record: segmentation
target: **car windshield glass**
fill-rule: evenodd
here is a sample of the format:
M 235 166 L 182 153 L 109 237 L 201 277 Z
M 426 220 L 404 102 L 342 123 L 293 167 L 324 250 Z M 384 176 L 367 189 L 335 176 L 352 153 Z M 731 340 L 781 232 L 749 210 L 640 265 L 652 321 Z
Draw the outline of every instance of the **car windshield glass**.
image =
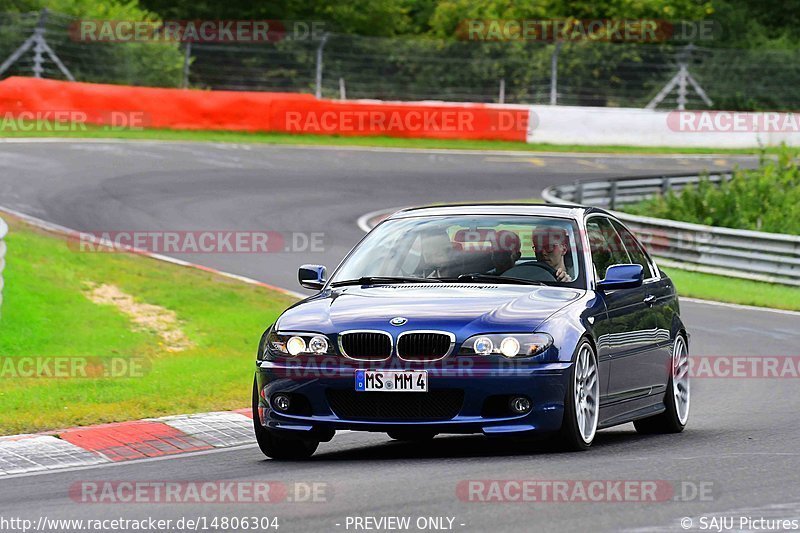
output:
M 391 277 L 407 279 L 454 281 L 466 283 L 514 283 L 523 280 L 557 286 L 584 287 L 584 271 L 582 259 L 576 239 L 578 232 L 575 222 L 565 218 L 534 216 L 481 215 L 477 216 L 438 216 L 395 219 L 384 222 L 362 241 L 346 260 L 332 278 L 333 285 L 365 278 L 386 278 Z

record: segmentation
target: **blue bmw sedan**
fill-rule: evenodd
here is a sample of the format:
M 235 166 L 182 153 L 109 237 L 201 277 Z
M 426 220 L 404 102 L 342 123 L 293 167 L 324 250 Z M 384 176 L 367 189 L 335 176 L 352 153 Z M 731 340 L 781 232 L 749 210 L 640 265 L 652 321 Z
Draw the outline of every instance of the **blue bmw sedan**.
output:
M 305 265 L 299 269 L 299 283 L 319 292 L 287 309 L 263 334 L 258 350 L 252 400 L 255 434 L 263 454 L 276 459 L 306 458 L 339 430 L 382 432 L 401 440 L 431 439 L 438 434 L 479 434 L 519 438 L 545 434 L 570 451 L 590 448 L 597 430 L 633 421 L 639 432 L 670 433 L 683 431 L 689 415 L 688 339 L 673 282 L 661 271 L 635 236 L 615 216 L 594 207 L 494 204 L 431 207 L 401 210 L 375 227 L 346 257 L 330 277 L 322 265 Z

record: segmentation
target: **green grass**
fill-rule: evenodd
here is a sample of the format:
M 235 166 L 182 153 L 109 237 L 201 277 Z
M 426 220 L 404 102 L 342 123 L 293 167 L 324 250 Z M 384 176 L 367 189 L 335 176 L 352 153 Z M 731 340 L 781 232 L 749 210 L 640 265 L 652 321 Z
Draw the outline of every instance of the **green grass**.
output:
M 147 372 L 141 377 L 111 378 L 23 378 L 5 375 L 0 378 L 0 434 L 9 434 L 189 412 L 239 408 L 249 404 L 254 356 L 261 332 L 294 300 L 282 294 L 199 271 L 128 254 L 77 252 L 63 239 L 32 228 L 7 217 L 10 227 L 0 330 L 0 357 L 14 356 L 71 356 L 148 358 Z M 83 293 L 86 281 L 113 284 L 142 302 L 162 306 L 176 313 L 183 331 L 196 346 L 178 354 L 167 352 L 154 332 L 135 330 L 129 318 L 110 305 L 98 305 L 89 301 Z
M 739 304 L 782 309 L 800 311 L 800 288 L 742 279 L 682 270 L 673 268 L 663 268 L 674 282 L 680 296 L 690 297 Z
M 729 149 L 664 147 L 596 146 L 575 144 L 565 145 L 503 141 L 426 139 L 415 139 L 379 136 L 347 136 L 304 134 L 292 134 L 257 132 L 203 131 L 155 129 L 127 130 L 82 126 L 74 131 L 45 131 L 41 128 L 31 128 L 38 131 L 24 131 L 0 130 L 0 137 L 44 137 L 109 139 L 107 138 L 207 142 L 254 143 L 285 145 L 361 146 L 374 147 L 426 149 L 496 150 L 501 151 L 615 153 L 635 154 L 752 154 L 761 153 L 762 149 Z M 773 148 L 766 148 L 767 153 L 772 153 Z

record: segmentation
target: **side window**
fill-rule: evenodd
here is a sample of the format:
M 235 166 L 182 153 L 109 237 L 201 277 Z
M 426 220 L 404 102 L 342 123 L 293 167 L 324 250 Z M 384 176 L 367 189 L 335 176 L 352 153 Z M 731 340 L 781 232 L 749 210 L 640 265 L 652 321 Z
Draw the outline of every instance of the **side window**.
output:
M 598 280 L 604 279 L 609 266 L 617 264 L 625 264 L 631 262 L 618 235 L 608 218 L 596 216 L 589 219 L 586 224 L 592 258 Z
M 616 221 L 612 221 L 613 226 L 617 230 L 630 257 L 632 263 L 642 265 L 644 279 L 648 279 L 654 276 L 654 271 L 645 253 L 635 237 L 624 227 Z

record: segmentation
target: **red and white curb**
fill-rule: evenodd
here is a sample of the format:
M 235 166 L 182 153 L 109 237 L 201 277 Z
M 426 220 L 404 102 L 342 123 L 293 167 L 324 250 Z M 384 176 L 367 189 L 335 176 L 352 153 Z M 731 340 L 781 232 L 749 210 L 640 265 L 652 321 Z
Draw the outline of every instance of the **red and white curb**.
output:
M 76 467 L 81 467 L 158 457 L 250 444 L 254 443 L 253 426 L 249 408 L 236 411 L 200 413 L 73 428 L 45 434 L 28 434 L 0 437 L 0 477 Z

